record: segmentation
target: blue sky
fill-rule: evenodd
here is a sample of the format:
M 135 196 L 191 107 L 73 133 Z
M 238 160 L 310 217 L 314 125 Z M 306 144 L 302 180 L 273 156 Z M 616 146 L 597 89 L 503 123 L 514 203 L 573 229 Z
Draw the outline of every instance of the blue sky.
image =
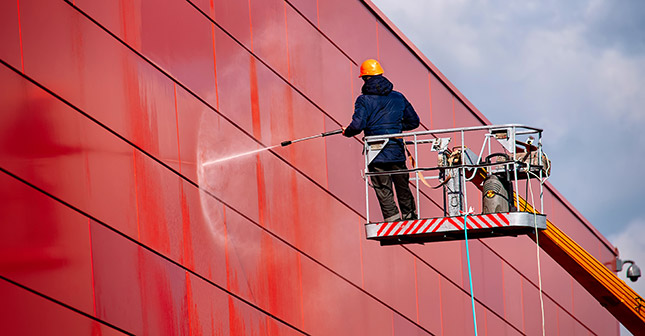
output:
M 553 172 L 550 181 L 596 228 L 618 247 L 623 259 L 634 259 L 645 270 L 645 130 L 645 1 L 578 0 L 570 1 L 549 1 L 372 0 L 472 103 L 494 123 L 520 123 L 543 128 L 545 149 L 553 162 Z M 645 279 L 633 284 L 629 282 L 641 295 L 645 294 Z

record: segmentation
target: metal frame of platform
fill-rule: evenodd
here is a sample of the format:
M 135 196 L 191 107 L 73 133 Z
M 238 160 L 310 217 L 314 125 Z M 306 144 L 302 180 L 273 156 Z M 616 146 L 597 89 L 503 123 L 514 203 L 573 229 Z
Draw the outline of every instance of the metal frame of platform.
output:
M 539 202 L 541 213 L 543 208 L 543 180 L 549 173 L 548 160 L 542 151 L 542 130 L 524 125 L 506 124 L 433 130 L 364 137 L 366 209 L 367 218 L 366 233 L 368 239 L 379 240 L 382 245 L 393 244 L 418 243 L 462 239 L 469 238 L 480 238 L 500 236 L 513 236 L 546 229 L 546 216 L 527 212 L 518 212 L 519 194 L 513 191 L 518 189 L 520 179 L 530 183 L 532 177 L 541 182 L 536 190 L 530 192 Z M 416 209 L 419 219 L 385 223 L 375 223 L 370 220 L 370 177 L 385 174 L 410 174 L 416 193 Z M 411 164 L 411 168 L 385 172 L 370 172 L 368 168 L 370 163 L 392 139 L 402 139 L 407 146 Z M 491 175 L 504 178 L 503 186 L 505 194 L 495 189 L 488 191 L 486 201 L 489 206 L 476 209 L 469 205 L 466 184 L 471 181 L 482 187 Z M 442 187 L 444 217 L 428 218 L 421 206 L 421 184 L 434 189 Z M 480 144 L 478 154 L 472 151 L 465 143 L 467 137 L 472 144 Z M 490 206 L 492 197 L 505 200 L 506 204 Z M 428 184 L 430 180 L 435 180 L 436 188 Z M 454 142 L 453 149 L 449 149 L 450 142 Z M 468 223 L 464 229 L 464 217 Z M 474 214 L 494 212 L 490 214 Z
M 459 240 L 465 237 L 464 223 L 466 223 L 469 238 L 482 238 L 504 236 L 512 236 L 534 232 L 536 227 L 540 230 L 546 229 L 546 215 L 523 212 L 510 212 L 508 213 L 500 213 L 434 218 L 378 223 L 366 223 L 366 234 L 368 239 L 377 240 L 383 245 L 432 242 L 436 241 Z
M 518 124 L 504 124 L 431 130 L 382 135 L 367 136 L 363 138 L 364 143 L 365 165 L 363 173 L 365 180 L 366 210 L 367 222 L 373 222 L 370 218 L 369 177 L 384 174 L 412 174 L 410 180 L 414 185 L 417 212 L 420 218 L 426 217 L 421 206 L 421 185 L 434 180 L 439 183 L 445 174 L 455 175 L 453 179 L 461 188 L 455 191 L 454 196 L 459 198 L 459 206 L 451 207 L 453 200 L 444 203 L 445 216 L 455 216 L 468 208 L 465 185 L 476 176 L 474 172 L 484 169 L 490 173 L 502 169 L 511 172 L 513 183 L 517 186 L 518 180 L 528 179 L 530 174 L 542 181 L 543 177 L 542 129 Z M 408 169 L 381 173 L 370 172 L 368 166 L 390 139 L 403 139 L 415 164 Z M 458 149 L 461 154 L 460 163 L 456 165 L 431 165 L 438 162 L 436 155 L 446 151 L 452 141 L 453 150 Z M 521 154 L 518 150 L 517 144 L 531 144 L 539 160 L 536 165 L 529 162 L 521 162 Z M 488 163 L 484 160 L 487 156 L 504 150 L 510 159 L 504 162 Z M 540 183 L 538 195 L 541 213 L 543 208 L 542 193 L 543 187 Z M 472 152 L 469 148 L 475 149 L 479 147 L 479 152 Z M 472 145 L 466 146 L 466 137 Z

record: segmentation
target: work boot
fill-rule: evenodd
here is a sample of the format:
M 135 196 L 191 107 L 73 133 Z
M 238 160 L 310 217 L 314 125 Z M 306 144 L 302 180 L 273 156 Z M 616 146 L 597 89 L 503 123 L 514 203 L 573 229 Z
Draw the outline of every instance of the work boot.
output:
M 384 219 L 384 222 L 391 222 L 400 221 L 401 219 L 398 213 L 396 214 L 391 216 Z
M 403 220 L 416 220 L 417 218 L 417 214 L 415 212 L 411 212 L 413 213 L 410 213 L 403 215 Z

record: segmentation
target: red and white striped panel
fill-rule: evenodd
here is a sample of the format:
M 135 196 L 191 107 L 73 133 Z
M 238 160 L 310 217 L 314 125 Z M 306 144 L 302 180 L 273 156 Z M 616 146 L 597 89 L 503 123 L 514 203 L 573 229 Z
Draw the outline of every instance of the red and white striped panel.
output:
M 448 217 L 425 219 L 411 220 L 378 224 L 379 226 L 376 237 L 384 237 L 402 235 L 410 235 L 437 232 L 459 230 L 464 230 L 464 216 L 457 217 Z M 508 213 L 494 213 L 496 214 L 473 215 L 467 217 L 467 229 L 482 229 L 507 226 L 511 223 L 508 218 Z

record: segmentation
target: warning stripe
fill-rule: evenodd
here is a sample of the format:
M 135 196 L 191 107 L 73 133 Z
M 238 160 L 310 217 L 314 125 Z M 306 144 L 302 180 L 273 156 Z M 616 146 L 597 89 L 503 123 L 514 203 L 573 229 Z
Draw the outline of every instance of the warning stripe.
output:
M 483 215 L 479 217 L 482 222 L 486 223 L 488 227 L 493 228 L 498 226 L 496 224 L 491 221 L 484 215 Z
M 454 219 L 450 217 L 449 218 L 448 216 L 447 221 L 458 229 L 463 230 L 463 226 L 459 226 L 459 223 L 454 221 Z
M 409 234 L 410 231 L 417 225 L 419 221 L 417 220 L 415 220 L 411 222 L 409 226 L 408 227 L 403 234 Z
M 463 217 L 459 216 L 461 217 L 456 217 L 458 221 L 462 226 L 463 228 L 464 224 L 464 217 Z M 473 225 L 473 221 L 472 220 L 468 220 L 468 223 L 467 228 L 470 229 L 474 229 Z M 469 219 L 472 219 L 471 215 L 470 217 L 469 215 Z M 481 228 L 480 226 L 479 228 Z
M 389 229 L 384 233 L 384 236 L 390 235 L 388 234 L 397 226 L 395 225 L 399 223 L 398 222 L 394 222 L 389 225 Z
M 427 219 L 423 220 L 421 220 L 417 226 L 411 233 L 411 234 L 415 234 L 421 230 L 431 222 L 431 220 Z
M 482 228 L 477 225 L 473 225 L 473 224 L 477 224 L 473 221 L 472 222 L 472 217 L 470 216 L 468 216 L 467 220 L 466 218 L 468 225 L 468 227 L 469 229 Z
M 475 225 L 477 225 L 482 228 L 489 228 L 493 226 L 481 216 L 473 216 L 469 218 L 472 220 L 477 224 Z
M 391 223 L 383 223 L 382 225 L 381 223 L 379 230 L 377 232 L 377 236 L 381 236 L 382 232 L 387 228 L 388 228 Z
M 387 236 L 408 235 L 421 234 L 425 233 L 436 232 L 445 224 L 449 224 L 458 230 L 464 230 L 464 216 L 457 216 L 455 217 L 445 217 L 426 219 L 422 219 L 382 223 L 379 226 L 376 236 L 381 237 Z M 482 229 L 507 226 L 511 223 L 508 217 L 508 213 L 496 213 L 492 214 L 467 216 L 467 229 Z M 446 228 L 449 230 L 453 230 L 453 228 Z
M 436 222 L 436 224 L 432 230 L 432 232 L 435 232 L 444 224 L 445 220 L 446 219 L 441 219 Z
M 486 215 L 485 215 L 488 220 L 496 226 L 499 227 L 503 226 L 496 218 L 494 215 L 495 214 L 488 214 Z
M 435 228 L 439 226 L 442 220 L 437 218 L 434 219 L 428 222 L 428 224 L 421 232 L 421 233 L 425 233 L 430 232 Z
M 400 222 L 400 224 L 397 230 L 396 230 L 392 233 L 393 237 L 394 235 L 398 235 L 403 229 L 407 227 L 406 225 L 410 222 L 408 221 L 402 221 L 404 222 Z
M 431 225 L 433 221 L 437 220 L 435 219 L 425 219 L 427 220 L 423 220 L 420 224 L 412 233 L 413 234 L 419 233 L 423 233 L 429 225 Z
M 501 227 L 505 226 L 502 220 L 500 219 L 504 217 L 501 217 L 496 213 L 491 215 L 494 217 L 497 222 L 499 227 Z
M 440 219 L 434 218 L 436 219 L 428 220 L 425 226 L 418 232 L 421 233 L 425 233 L 429 232 L 439 220 Z
M 460 217 L 454 217 L 453 220 L 454 220 L 461 225 L 461 229 L 465 228 L 464 227 L 464 217 L 458 216 Z
M 404 223 L 406 222 L 397 222 L 397 224 L 394 228 L 388 235 L 389 236 L 393 236 L 398 234 L 400 230 L 404 227 Z
M 497 214 L 499 219 L 500 218 L 503 221 L 505 225 L 509 225 L 510 223 L 509 218 L 508 220 L 507 214 L 504 214 L 500 213 L 498 214 Z
M 476 228 L 483 228 L 478 222 L 474 220 L 474 216 L 468 216 L 466 220 L 467 220 L 468 224 L 468 228 L 470 229 L 474 229 L 473 225 L 473 223 Z

